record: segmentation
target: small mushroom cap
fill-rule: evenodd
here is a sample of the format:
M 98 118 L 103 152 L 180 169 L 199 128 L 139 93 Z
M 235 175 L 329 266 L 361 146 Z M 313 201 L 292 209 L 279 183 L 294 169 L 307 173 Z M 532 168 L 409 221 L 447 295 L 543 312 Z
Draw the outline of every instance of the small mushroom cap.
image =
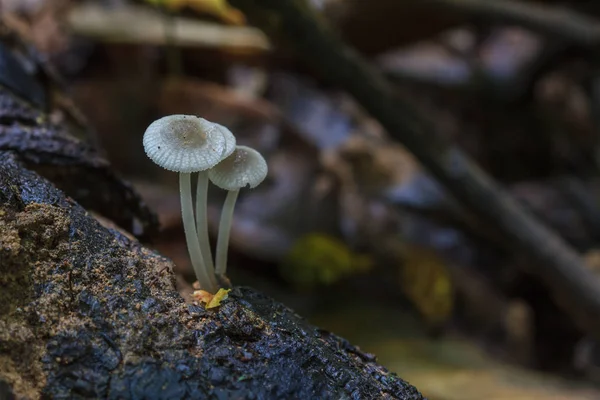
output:
M 236 147 L 236 138 L 230 130 L 224 126 L 216 123 L 214 123 L 224 136 L 226 145 L 225 144 L 223 155 L 222 153 L 221 161 L 227 157 L 233 153 Z
M 143 143 L 146 154 L 153 161 L 160 166 L 171 171 L 186 173 L 201 171 L 211 168 L 231 153 L 235 147 L 235 137 L 228 129 L 220 125 L 192 115 L 171 115 L 156 120 L 147 128 L 143 138 Z
M 237 190 L 246 186 L 254 188 L 260 184 L 265 178 L 268 171 L 268 167 L 266 161 L 258 151 L 246 146 L 236 146 L 235 151 L 221 162 L 214 167 L 208 172 L 211 182 L 217 186 L 225 190 Z

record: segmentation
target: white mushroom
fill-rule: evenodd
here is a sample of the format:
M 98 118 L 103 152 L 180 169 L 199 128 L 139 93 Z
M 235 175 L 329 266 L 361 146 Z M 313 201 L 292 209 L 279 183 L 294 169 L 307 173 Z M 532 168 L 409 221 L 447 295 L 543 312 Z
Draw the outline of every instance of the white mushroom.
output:
M 204 170 L 198 172 L 198 178 L 196 196 L 196 228 L 201 249 L 204 261 L 207 267 L 210 271 L 214 271 L 214 267 L 213 262 L 208 230 L 207 206 L 208 200 L 208 187 L 209 181 L 208 174 L 208 170 Z M 208 124 L 208 128 L 211 132 L 216 131 L 220 132 L 223 136 L 225 140 L 225 145 L 221 159 L 222 160 L 231 154 L 235 150 L 236 140 L 232 132 L 224 126 L 204 120 Z
M 221 188 L 229 191 L 222 210 L 217 243 L 216 256 L 216 273 L 220 275 L 225 275 L 227 264 L 227 252 L 229 243 L 229 239 L 235 204 L 240 189 L 246 186 L 254 188 L 260 184 L 266 177 L 268 170 L 267 163 L 260 153 L 253 149 L 245 146 L 236 146 L 235 151 L 216 166 L 209 170 L 208 175 L 212 183 Z
M 213 124 L 201 118 L 189 115 L 171 115 L 156 120 L 149 126 L 144 134 L 143 143 L 145 151 L 149 158 L 163 168 L 179 173 L 182 216 L 187 245 L 194 271 L 201 287 L 205 290 L 213 293 L 218 289 L 212 266 L 212 262 L 208 264 L 204 261 L 202 250 L 194 222 L 194 215 L 191 186 L 191 173 L 210 169 L 224 158 L 232 147 L 230 142 L 230 138 Z M 196 212 L 206 214 L 205 204 L 203 208 Z

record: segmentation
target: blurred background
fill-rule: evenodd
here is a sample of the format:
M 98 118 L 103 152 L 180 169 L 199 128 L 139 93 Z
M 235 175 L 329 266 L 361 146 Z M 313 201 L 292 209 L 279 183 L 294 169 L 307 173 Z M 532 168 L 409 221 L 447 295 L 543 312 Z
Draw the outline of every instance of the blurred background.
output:
M 181 288 L 188 291 L 193 278 L 182 229 L 176 175 L 157 168 L 145 155 L 140 141 L 148 123 L 167 114 L 194 114 L 229 127 L 240 143 L 258 149 L 269 162 L 269 178 L 255 190 L 241 190 L 232 231 L 229 276 L 234 285 L 251 285 L 288 305 L 315 324 L 347 338 L 414 385 L 431 400 L 510 399 L 600 399 L 600 346 L 565 315 L 539 280 L 528 274 L 523 256 L 500 245 L 493 229 L 474 224 L 406 149 L 392 138 L 347 94 L 320 78 L 277 33 L 267 36 L 226 0 L 0 0 L 2 22 L 37 47 L 60 76 L 73 102 L 93 129 L 93 138 L 117 171 L 133 184 L 159 216 L 162 231 L 149 245 L 174 260 Z M 584 256 L 589 268 L 600 273 L 600 73 L 597 50 L 600 39 L 600 6 L 591 1 L 312 0 L 306 2 L 377 69 L 384 73 L 399 96 L 409 99 L 434 125 L 437 133 L 461 147 L 522 204 Z M 225 192 L 211 186 L 209 216 L 213 240 Z M 555 25 L 561 24 L 576 31 L 581 27 L 580 42 L 565 39 Z M 507 18 L 502 9 L 526 4 L 523 18 Z M 553 23 L 540 29 L 535 16 L 546 17 Z M 590 25 L 577 25 L 577 17 Z

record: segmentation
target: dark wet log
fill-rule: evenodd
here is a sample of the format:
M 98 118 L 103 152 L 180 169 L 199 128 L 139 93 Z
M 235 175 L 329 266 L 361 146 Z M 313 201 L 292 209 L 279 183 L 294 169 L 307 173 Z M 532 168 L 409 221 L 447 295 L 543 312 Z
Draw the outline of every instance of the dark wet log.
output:
M 61 85 L 48 66 L 44 64 L 32 49 L 0 27 L 0 113 L 0 150 L 10 151 L 29 168 L 49 179 L 59 188 L 86 208 L 103 215 L 140 238 L 149 239 L 158 230 L 157 216 L 146 207 L 132 187 L 117 176 L 95 148 L 90 128 L 64 95 Z
M 0 331 L 0 382 L 7 383 L 14 393 L 25 398 L 38 398 L 40 393 L 47 398 L 76 398 L 229 399 L 332 399 L 349 398 L 372 399 L 423 399 L 417 390 L 376 363 L 373 356 L 362 352 L 341 338 L 312 326 L 288 308 L 249 288 L 235 288 L 219 308 L 209 310 L 185 303 L 176 290 L 170 261 L 132 241 L 116 231 L 104 228 L 80 206 L 65 196 L 48 181 L 25 168 L 9 152 L 0 152 Z

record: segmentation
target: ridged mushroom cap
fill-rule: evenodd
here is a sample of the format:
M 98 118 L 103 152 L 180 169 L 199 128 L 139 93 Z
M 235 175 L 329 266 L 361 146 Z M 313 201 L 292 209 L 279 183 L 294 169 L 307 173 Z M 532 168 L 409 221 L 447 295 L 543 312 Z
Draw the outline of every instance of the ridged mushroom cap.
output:
M 168 170 L 177 172 L 188 173 L 206 170 L 211 168 L 233 152 L 235 148 L 235 138 L 229 130 L 221 125 L 213 123 L 202 118 L 191 115 L 170 115 L 159 119 L 150 124 L 144 133 L 143 144 L 147 156 L 158 165 Z
M 260 184 L 266 177 L 268 171 L 268 167 L 266 161 L 258 151 L 246 146 L 237 146 L 232 154 L 219 163 L 208 172 L 211 182 L 217 186 L 225 190 L 236 190 L 248 186 L 253 189 Z
M 224 126 L 216 123 L 213 124 L 222 132 L 225 139 L 226 144 L 221 159 L 221 161 L 233 153 L 236 147 L 236 138 L 230 130 Z

